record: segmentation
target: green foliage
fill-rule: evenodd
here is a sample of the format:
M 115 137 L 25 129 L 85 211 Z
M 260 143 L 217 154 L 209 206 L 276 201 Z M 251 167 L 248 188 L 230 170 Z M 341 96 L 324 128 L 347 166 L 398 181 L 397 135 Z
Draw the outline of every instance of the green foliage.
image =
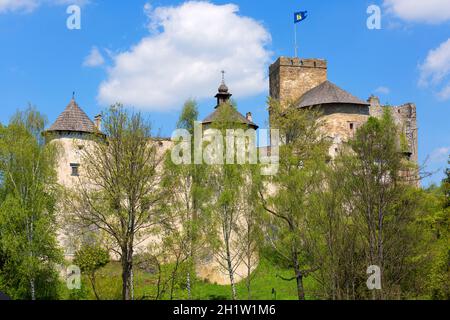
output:
M 46 122 L 35 109 L 30 108 L 24 112 L 18 112 L 13 118 L 8 126 L 0 128 L 0 250 L 6 258 L 0 270 L 3 285 L 11 296 L 18 299 L 43 299 L 54 298 L 57 293 L 57 277 L 54 265 L 62 260 L 61 253 L 57 246 L 55 230 L 55 206 L 58 195 L 56 184 L 55 162 L 57 151 L 53 145 L 43 145 L 40 134 Z
M 109 263 L 110 260 L 108 251 L 99 246 L 88 245 L 83 247 L 75 253 L 74 264 L 78 266 L 82 272 L 91 273 L 95 272 Z
M 292 276 L 287 279 L 297 281 L 298 299 L 305 299 L 303 280 L 318 268 L 318 261 L 314 259 L 315 243 L 308 231 L 311 228 L 308 217 L 315 214 L 312 206 L 316 193 L 323 187 L 322 183 L 328 158 L 328 152 L 329 144 L 320 132 L 323 123 L 319 120 L 320 114 L 315 111 L 307 109 L 299 109 L 290 104 L 285 105 L 273 100 L 269 101 L 271 116 L 272 128 L 279 129 L 281 138 L 279 171 L 277 175 L 269 178 L 267 183 L 278 191 L 270 193 L 267 189 L 267 184 L 260 193 L 263 206 L 267 213 L 265 225 L 266 238 L 275 251 L 277 257 L 283 265 L 289 266 L 293 272 Z
M 198 118 L 199 113 L 198 111 L 197 104 L 195 100 L 189 100 L 185 102 L 183 109 L 177 124 L 177 128 L 181 129 L 185 129 L 192 133 L 193 133 L 194 123 Z
M 75 257 L 73 263 L 79 267 L 81 271 L 87 275 L 91 283 L 94 292 L 97 299 L 100 299 L 99 295 L 96 288 L 96 272 L 108 264 L 110 260 L 109 253 L 108 251 L 99 246 L 93 245 L 86 245 L 75 253 Z M 80 293 L 83 294 L 82 290 Z
M 317 202 L 322 207 L 319 219 L 325 222 L 316 221 L 313 225 L 317 226 L 326 236 L 320 250 L 324 262 L 320 271 L 321 283 L 326 284 L 324 289 L 330 299 L 394 299 L 415 298 L 424 292 L 423 271 L 428 257 L 426 253 L 428 248 L 427 235 L 423 230 L 420 219 L 429 209 L 421 191 L 411 186 L 407 174 L 412 168 L 403 158 L 398 129 L 389 110 L 385 110 L 382 119 L 371 118 L 360 128 L 331 166 L 326 181 L 327 188 Z M 365 270 L 372 265 L 380 266 L 382 273 L 382 291 L 369 291 L 365 285 Z
M 445 197 L 445 208 L 449 208 L 450 206 L 450 167 L 446 169 L 446 177 L 443 182 L 443 190 Z M 450 155 L 449 158 L 448 164 L 450 165 Z
M 297 295 L 296 288 L 289 282 L 283 280 L 278 276 L 288 277 L 292 270 L 277 266 L 267 260 L 263 255 L 261 260 L 253 274 L 252 287 L 252 300 L 271 300 L 275 299 L 275 294 L 272 293 L 272 288 L 276 290 L 276 300 L 293 300 L 297 299 Z M 121 278 L 121 267 L 119 263 L 112 262 L 100 270 L 97 275 L 97 283 L 98 291 L 102 293 L 102 299 L 107 300 L 113 300 L 120 299 L 121 295 L 120 276 Z M 192 282 L 193 288 L 191 300 L 230 300 L 230 295 L 231 287 L 228 285 L 220 285 L 192 277 Z M 135 295 L 137 300 L 154 300 L 158 293 L 158 276 L 157 272 L 146 272 L 136 267 L 134 276 L 135 282 Z M 181 300 L 185 300 L 189 298 L 181 277 L 179 282 L 176 286 L 174 294 L 174 299 Z M 317 286 L 312 277 L 305 280 L 305 288 L 308 299 L 314 299 Z M 80 299 L 96 299 L 92 288 L 83 285 L 87 279 L 83 278 L 83 284 L 82 288 L 86 291 L 86 295 L 81 295 Z M 238 297 L 247 297 L 247 290 L 245 281 L 241 281 L 236 287 Z M 161 266 L 164 277 L 169 277 L 174 265 L 168 264 Z M 165 291 L 158 297 L 158 300 L 170 300 L 170 291 L 168 286 Z M 66 299 L 77 300 L 77 298 L 65 295 Z
M 424 271 L 427 275 L 425 278 L 427 287 L 427 293 L 430 299 L 450 300 L 450 237 L 449 233 L 450 227 L 450 208 L 448 205 L 448 176 L 443 182 L 440 188 L 435 187 L 426 190 L 426 200 L 423 205 L 427 208 L 427 214 L 421 219 L 422 223 L 422 229 L 428 234 L 428 247 L 425 249 L 430 262 L 425 266 Z
M 129 112 L 120 105 L 113 105 L 105 112 L 102 126 L 103 132 L 107 137 L 107 141 L 102 136 L 97 143 L 83 149 L 81 153 L 85 183 L 78 186 L 79 189 L 66 199 L 66 205 L 72 214 L 72 220 L 83 228 L 90 228 L 94 227 L 104 233 L 115 242 L 114 246 L 119 249 L 123 270 L 123 282 L 122 299 L 127 300 L 131 299 L 133 290 L 132 281 L 133 257 L 135 246 L 152 232 L 152 228 L 160 218 L 160 212 L 159 207 L 167 194 L 160 188 L 161 174 L 157 169 L 164 159 L 164 154 L 159 153 L 160 147 L 159 142 L 151 143 L 151 126 L 141 113 Z M 87 191 L 86 185 L 92 186 Z

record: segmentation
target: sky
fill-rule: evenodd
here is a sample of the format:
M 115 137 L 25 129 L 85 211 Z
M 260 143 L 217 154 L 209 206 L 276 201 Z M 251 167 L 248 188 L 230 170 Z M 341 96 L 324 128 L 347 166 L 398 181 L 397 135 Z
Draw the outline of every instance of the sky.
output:
M 241 113 L 252 112 L 254 121 L 263 128 L 267 128 L 268 67 L 280 56 L 294 56 L 294 33 L 293 12 L 308 10 L 308 18 L 297 25 L 300 58 L 325 58 L 328 62 L 329 80 L 364 100 L 372 94 L 378 95 L 382 103 L 394 105 L 413 102 L 417 105 L 419 134 L 419 158 L 426 171 L 435 173 L 424 181 L 424 185 L 441 182 L 450 152 L 450 0 L 305 0 L 165 1 L 132 0 L 124 1 L 86 0 L 0 0 L 0 122 L 6 124 L 15 111 L 33 103 L 46 116 L 50 125 L 68 104 L 74 91 L 78 103 L 91 118 L 113 103 L 120 102 L 128 108 L 144 112 L 151 120 L 156 135 L 169 137 L 175 127 L 180 110 L 185 100 L 191 98 L 198 100 L 201 119 L 212 113 L 215 102 L 214 96 L 221 81 L 221 70 L 226 70 L 225 78 Z M 380 28 L 368 28 L 367 20 L 373 23 L 371 5 L 378 6 L 380 14 Z M 73 28 L 80 21 L 79 28 Z M 72 5 L 78 6 L 79 12 Z

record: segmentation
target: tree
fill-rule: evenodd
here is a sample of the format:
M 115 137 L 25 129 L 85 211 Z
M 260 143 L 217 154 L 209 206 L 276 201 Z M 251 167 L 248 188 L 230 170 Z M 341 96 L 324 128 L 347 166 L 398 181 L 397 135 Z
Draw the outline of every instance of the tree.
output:
M 207 215 L 202 207 L 206 201 L 205 197 L 206 193 L 203 181 L 205 181 L 205 173 L 204 166 L 194 164 L 194 158 L 192 152 L 189 152 L 187 163 L 174 163 L 171 154 L 167 156 L 164 173 L 163 188 L 170 191 L 172 196 L 170 202 L 166 207 L 166 217 L 163 229 L 163 237 L 166 248 L 172 252 L 175 260 L 175 266 L 171 282 L 175 283 L 176 275 L 180 263 L 186 264 L 186 288 L 189 300 L 192 298 L 192 274 L 195 270 L 196 261 L 201 258 L 201 254 L 206 244 L 206 227 Z M 197 120 L 198 114 L 196 102 L 192 100 L 188 100 L 185 104 L 178 122 L 178 128 L 190 137 L 188 143 L 188 147 L 193 151 L 194 144 L 192 137 L 194 133 L 194 124 Z M 171 299 L 173 296 L 173 286 L 172 284 Z M 181 154 L 177 154 L 177 156 L 186 156 Z
M 366 280 L 364 254 L 353 219 L 349 212 L 351 205 L 351 199 L 347 195 L 348 172 L 344 161 L 338 156 L 335 160 L 330 162 L 327 167 L 323 183 L 325 187 L 318 190 L 310 204 L 314 212 L 309 216 L 308 225 L 315 244 L 314 259 L 319 265 L 318 271 L 312 275 L 318 283 L 319 295 L 325 299 L 340 300 L 357 300 L 360 284 L 365 284 Z
M 97 271 L 107 265 L 110 261 L 109 252 L 98 246 L 90 245 L 86 245 L 76 252 L 73 263 L 79 267 L 82 272 L 86 274 L 89 279 L 94 293 L 97 300 L 101 300 L 97 290 L 96 285 L 96 275 Z
M 247 299 L 252 300 L 252 288 L 253 272 L 259 262 L 259 251 L 263 238 L 260 226 L 262 225 L 261 212 L 261 207 L 259 203 L 258 185 L 261 178 L 260 173 L 261 167 L 257 165 L 244 165 L 242 171 L 244 175 L 244 188 L 241 189 L 242 195 L 241 200 L 243 204 L 241 215 L 239 238 L 242 249 L 242 264 L 246 267 L 245 275 L 241 277 L 246 279 L 245 281 L 247 292 Z
M 370 296 L 375 299 L 397 298 L 402 295 L 402 285 L 415 268 L 407 262 L 414 257 L 418 258 L 418 242 L 421 236 L 419 230 L 413 227 L 420 213 L 418 211 L 420 200 L 415 187 L 411 186 L 410 181 L 406 173 L 411 170 L 411 165 L 402 152 L 400 131 L 394 121 L 390 110 L 386 108 L 381 119 L 371 118 L 362 126 L 358 129 L 353 139 L 349 140 L 348 147 L 337 161 L 342 161 L 342 168 L 344 180 L 343 190 L 345 199 L 343 204 L 347 207 L 346 211 L 358 233 L 358 242 L 363 249 L 365 267 L 378 266 L 381 271 L 381 284 L 382 290 L 374 290 L 369 294 L 362 286 L 360 290 L 360 297 Z
M 118 105 L 112 107 L 105 113 L 103 129 L 106 138 L 99 137 L 94 144 L 86 145 L 82 153 L 82 171 L 76 191 L 69 203 L 76 222 L 86 227 L 94 226 L 108 235 L 114 240 L 122 264 L 122 299 L 128 300 L 133 298 L 133 256 L 136 245 L 148 238 L 153 227 L 160 223 L 161 213 L 159 209 L 166 192 L 160 188 L 161 180 L 161 164 L 164 157 L 164 151 L 159 143 L 151 138 L 151 128 L 140 113 L 130 113 L 124 110 L 122 106 Z
M 207 166 L 207 184 L 209 195 L 209 204 L 211 215 L 211 228 L 216 234 L 210 237 L 212 242 L 214 255 L 219 266 L 228 276 L 231 286 L 231 295 L 233 300 L 237 299 L 236 283 L 238 274 L 237 270 L 242 266 L 245 253 L 247 249 L 252 249 L 254 240 L 253 233 L 254 227 L 253 218 L 249 212 L 253 210 L 251 198 L 256 193 L 247 188 L 251 185 L 252 177 L 252 170 L 255 166 L 250 162 L 251 153 L 256 150 L 256 145 L 253 145 L 252 137 L 256 137 L 255 130 L 249 130 L 247 126 L 236 121 L 236 111 L 234 106 L 225 102 L 218 107 L 215 120 L 205 132 L 205 157 L 210 165 Z M 254 264 L 254 253 L 247 252 L 247 257 L 251 260 L 249 268 Z M 227 140 L 224 146 L 224 136 Z M 247 239 L 251 240 L 245 245 Z
M 443 182 L 444 194 L 446 198 L 445 208 L 449 208 L 450 206 L 450 167 L 446 169 L 446 177 Z M 450 166 L 450 155 L 449 157 L 448 163 Z
M 308 221 L 308 215 L 314 213 L 310 211 L 312 198 L 317 190 L 322 187 L 324 170 L 327 158 L 328 144 L 320 131 L 322 124 L 316 111 L 308 109 L 299 109 L 290 104 L 284 105 L 277 101 L 270 99 L 269 104 L 271 115 L 272 128 L 279 129 L 281 138 L 279 171 L 277 175 L 269 178 L 261 190 L 260 195 L 264 209 L 269 213 L 266 224 L 267 239 L 278 255 L 280 260 L 290 267 L 294 273 L 293 277 L 285 280 L 296 280 L 299 300 L 305 300 L 304 278 L 310 275 L 318 267 L 313 258 L 312 252 L 315 246 L 309 234 Z
M 424 229 L 433 231 L 430 241 L 431 244 L 428 252 L 432 255 L 431 259 L 432 263 L 428 267 L 427 273 L 429 274 L 428 281 L 431 299 L 437 299 L 450 300 L 450 249 L 450 237 L 449 233 L 450 227 L 450 168 L 446 168 L 446 177 L 442 182 L 442 187 L 428 190 L 429 197 L 433 199 L 438 199 L 438 205 L 433 208 L 433 212 L 427 218 L 424 225 Z
M 61 253 L 57 246 L 56 236 L 55 205 L 58 195 L 55 167 L 57 151 L 53 146 L 45 145 L 41 133 L 45 125 L 45 120 L 34 108 L 30 107 L 26 111 L 16 113 L 7 127 L 0 127 L 0 250 L 6 258 L 0 272 L 3 276 L 3 281 L 11 295 L 17 298 L 44 299 L 56 297 L 57 279 L 56 264 L 62 261 Z

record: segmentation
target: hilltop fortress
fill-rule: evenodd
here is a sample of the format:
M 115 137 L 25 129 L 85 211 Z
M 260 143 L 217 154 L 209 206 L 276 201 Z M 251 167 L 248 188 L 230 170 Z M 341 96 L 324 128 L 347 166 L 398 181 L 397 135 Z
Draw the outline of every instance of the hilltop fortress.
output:
M 383 114 L 383 109 L 378 98 L 374 96 L 369 97 L 366 101 L 360 99 L 342 89 L 328 80 L 327 73 L 327 61 L 318 59 L 305 59 L 281 57 L 270 66 L 270 96 L 282 102 L 287 102 L 298 108 L 312 107 L 320 109 L 325 124 L 324 129 L 332 144 L 329 152 L 331 156 L 335 156 L 341 144 L 351 138 L 357 129 L 368 120 L 370 116 L 379 117 Z M 80 151 L 87 143 L 94 143 L 91 135 L 101 133 L 101 116 L 96 116 L 92 121 L 73 99 L 45 133 L 48 143 L 59 143 L 62 148 L 57 167 L 58 181 L 63 187 L 71 188 L 75 186 L 83 172 L 83 166 Z M 392 114 L 397 124 L 403 131 L 407 144 L 407 148 L 404 152 L 406 158 L 413 162 L 418 163 L 418 135 L 416 109 L 414 103 L 407 103 L 400 106 L 391 107 Z M 228 278 L 217 270 L 217 263 L 212 262 L 206 264 L 198 271 L 200 276 L 221 284 L 229 284 Z M 203 121 L 204 127 L 215 121 L 218 109 L 230 100 L 231 94 L 223 81 L 216 94 L 217 104 L 214 111 Z M 70 233 L 60 232 L 59 241 L 67 258 L 71 258 L 77 248 L 76 233 Z M 259 128 L 253 121 L 250 112 L 244 116 L 236 111 L 233 117 L 236 121 L 254 129 Z M 162 151 L 170 149 L 173 144 L 169 139 L 163 139 L 157 142 Z M 141 244 L 142 249 L 149 244 L 149 240 Z

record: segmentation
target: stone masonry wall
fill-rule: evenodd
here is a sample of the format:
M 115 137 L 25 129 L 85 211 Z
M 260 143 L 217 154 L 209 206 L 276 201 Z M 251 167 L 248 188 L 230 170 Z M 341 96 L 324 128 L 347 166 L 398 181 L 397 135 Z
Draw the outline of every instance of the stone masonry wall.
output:
M 270 96 L 283 102 L 290 101 L 297 101 L 303 94 L 327 80 L 327 63 L 325 60 L 317 59 L 307 59 L 280 57 L 275 63 L 270 66 Z
M 400 106 L 396 106 L 390 107 L 391 113 L 397 126 L 399 126 L 405 135 L 408 146 L 408 151 L 411 155 L 410 160 L 417 164 L 418 162 L 418 137 L 417 114 L 416 108 L 415 104 L 411 103 L 407 103 Z M 373 96 L 368 100 L 371 105 L 370 108 L 370 114 L 371 116 L 380 118 L 383 114 L 384 109 L 380 104 L 379 99 Z

